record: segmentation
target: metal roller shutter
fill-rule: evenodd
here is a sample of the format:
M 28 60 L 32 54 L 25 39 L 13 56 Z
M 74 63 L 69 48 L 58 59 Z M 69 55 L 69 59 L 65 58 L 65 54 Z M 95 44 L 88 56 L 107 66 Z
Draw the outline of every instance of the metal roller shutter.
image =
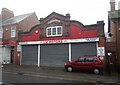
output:
M 30 45 L 26 46 L 28 45 L 23 45 L 22 48 L 22 55 L 21 64 L 28 65 L 37 65 L 38 63 L 38 45 Z
M 96 43 L 76 43 L 72 44 L 72 60 L 74 60 L 78 59 L 79 56 L 86 56 L 97 55 L 97 50 Z
M 59 67 L 63 67 L 65 62 L 69 61 L 68 60 L 68 44 L 55 44 L 53 45 L 41 45 L 41 65 L 44 66 L 48 66 Z

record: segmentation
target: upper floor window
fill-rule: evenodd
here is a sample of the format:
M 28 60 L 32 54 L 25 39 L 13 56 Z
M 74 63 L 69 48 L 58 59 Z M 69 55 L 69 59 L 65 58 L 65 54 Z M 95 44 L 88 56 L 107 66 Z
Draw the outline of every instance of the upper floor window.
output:
M 0 28 L 0 38 L 2 38 L 3 34 L 3 30 L 1 26 Z
M 48 27 L 46 30 L 46 35 L 47 37 L 56 36 L 62 36 L 62 26 L 56 26 L 52 27 Z
M 16 26 L 12 26 L 11 29 L 11 38 L 15 38 L 16 36 Z

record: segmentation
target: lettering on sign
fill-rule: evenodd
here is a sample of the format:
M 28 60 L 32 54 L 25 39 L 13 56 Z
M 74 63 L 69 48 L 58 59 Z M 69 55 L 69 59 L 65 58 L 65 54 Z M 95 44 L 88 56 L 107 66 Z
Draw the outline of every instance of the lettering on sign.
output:
M 96 38 L 89 38 L 85 39 L 89 42 L 92 41 L 96 41 L 98 39 Z
M 42 44 L 46 44 L 55 43 L 62 43 L 62 40 L 47 40 L 42 42 L 44 43 Z

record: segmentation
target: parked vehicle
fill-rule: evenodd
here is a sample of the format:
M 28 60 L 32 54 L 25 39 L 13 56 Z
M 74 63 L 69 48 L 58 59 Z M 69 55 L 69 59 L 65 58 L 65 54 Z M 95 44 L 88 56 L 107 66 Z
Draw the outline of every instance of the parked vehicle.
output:
M 65 63 L 64 66 L 67 70 L 69 72 L 71 72 L 75 70 L 86 71 L 91 71 L 95 73 L 96 74 L 100 74 L 100 72 L 102 69 L 103 68 L 102 63 L 99 57 L 95 56 L 82 56 L 78 58 L 78 60 Z

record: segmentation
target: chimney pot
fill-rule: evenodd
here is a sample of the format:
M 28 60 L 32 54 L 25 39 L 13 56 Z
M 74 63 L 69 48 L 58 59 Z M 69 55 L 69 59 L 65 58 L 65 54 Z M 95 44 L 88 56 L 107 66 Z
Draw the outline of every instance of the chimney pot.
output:
M 40 22 L 42 22 L 44 18 L 40 18 Z
M 68 13 L 67 12 L 66 16 L 69 21 L 70 19 L 70 14 Z

